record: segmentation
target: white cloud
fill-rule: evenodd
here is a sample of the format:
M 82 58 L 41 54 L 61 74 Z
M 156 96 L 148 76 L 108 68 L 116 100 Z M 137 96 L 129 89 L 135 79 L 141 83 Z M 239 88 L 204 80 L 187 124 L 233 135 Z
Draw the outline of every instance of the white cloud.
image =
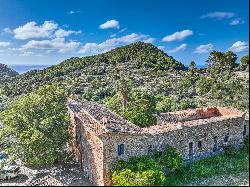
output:
M 119 29 L 120 25 L 119 27 L 119 22 L 115 20 L 110 20 L 104 23 L 99 26 L 100 29 L 104 29 L 115 28 Z
M 26 51 L 22 53 L 18 56 L 20 56 L 27 57 L 36 55 L 32 52 L 30 51 Z
M 24 57 L 28 57 L 32 56 L 35 57 L 33 56 L 38 57 L 44 57 L 44 55 L 43 54 L 39 54 L 29 51 L 24 51 L 23 53 L 19 54 L 19 56 Z
M 165 46 L 158 46 L 158 49 L 162 49 L 161 50 L 165 49 Z
M 77 10 L 77 11 L 72 10 L 67 13 L 69 15 L 77 14 L 81 14 L 83 12 L 81 10 Z
M 88 54 L 93 54 L 102 53 L 110 50 L 116 47 L 123 45 L 132 43 L 137 41 L 150 42 L 151 42 L 155 39 L 148 37 L 150 36 L 146 35 L 133 33 L 132 34 L 123 36 L 118 38 L 107 39 L 107 40 L 99 44 L 95 43 L 86 43 L 79 51 L 79 53 Z
M 249 43 L 240 41 L 238 41 L 236 42 L 228 49 L 234 52 L 240 52 L 249 50 Z
M 164 37 L 162 40 L 162 41 L 167 42 L 175 41 L 178 40 L 182 40 L 189 36 L 193 35 L 193 31 L 191 30 L 182 30 L 184 31 L 179 31 L 172 34 Z
M 9 28 L 5 28 L 2 30 L 6 33 L 12 34 L 13 33 L 11 29 Z
M 14 34 L 14 38 L 22 40 L 25 40 L 35 38 L 48 38 L 52 37 L 54 31 L 58 28 L 58 24 L 57 24 L 52 21 L 45 21 L 42 26 L 37 26 L 37 23 L 33 21 L 31 22 L 29 22 L 24 25 L 17 28 L 13 30 Z
M 44 21 L 44 23 L 43 24 L 39 26 L 36 22 L 32 21 L 33 22 L 29 22 L 22 26 L 20 26 L 17 28 L 13 30 L 14 36 L 14 38 L 22 40 L 44 38 L 62 38 L 67 37 L 72 34 L 78 34 L 82 32 L 82 31 L 65 30 L 60 28 L 57 23 L 56 23 L 52 21 Z M 11 29 L 7 28 L 9 32 L 9 30 Z
M 11 45 L 11 43 L 9 42 L 0 42 L 0 47 L 6 47 Z
M 72 41 L 66 42 L 64 38 L 56 38 L 52 40 L 44 40 L 40 41 L 32 40 L 27 43 L 26 44 L 22 46 L 22 48 L 27 49 L 44 49 L 48 50 L 49 49 L 58 50 L 58 51 L 63 53 L 65 52 L 72 51 L 81 45 L 80 44 L 79 42 Z
M 68 30 L 69 31 L 62 29 L 58 29 L 55 33 L 55 37 L 59 38 L 63 38 L 68 36 L 72 34 L 80 34 L 81 32 L 82 31 L 78 31 Z
M 124 32 L 128 29 L 126 28 L 124 28 L 122 29 L 116 33 L 110 35 L 111 38 L 115 37 L 119 34 Z
M 187 48 L 187 44 L 181 44 L 181 45 L 171 50 L 167 51 L 169 53 L 174 53 L 185 50 Z
M 200 18 L 204 19 L 207 18 L 212 18 L 217 20 L 228 19 L 234 17 L 236 14 L 232 12 L 211 12 L 209 13 L 208 13 L 204 15 L 203 14 Z
M 241 18 L 237 18 L 232 20 L 231 21 L 229 24 L 234 26 L 235 25 L 244 24 L 244 20 L 240 19 Z
M 67 13 L 70 14 L 70 15 L 75 13 L 76 12 L 72 10 Z
M 200 53 L 198 54 L 207 53 L 211 51 L 212 51 L 214 46 L 210 43 L 211 44 L 201 45 L 197 47 L 196 48 L 194 52 L 195 53 Z

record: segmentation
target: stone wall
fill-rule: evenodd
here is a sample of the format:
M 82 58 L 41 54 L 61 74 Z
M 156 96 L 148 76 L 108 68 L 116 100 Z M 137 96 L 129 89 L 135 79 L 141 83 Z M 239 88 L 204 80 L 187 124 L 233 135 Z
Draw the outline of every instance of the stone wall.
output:
M 102 185 L 104 184 L 103 173 L 103 144 L 96 134 L 97 133 L 92 131 L 86 127 L 93 126 L 97 126 L 100 124 L 95 124 L 95 120 L 91 119 L 91 117 L 85 116 L 85 118 L 81 118 L 81 121 L 71 110 L 70 114 L 71 120 L 70 131 L 71 139 L 70 143 L 72 151 L 74 154 L 76 159 L 81 167 L 84 176 L 89 179 L 92 184 L 97 185 Z
M 163 114 L 156 125 L 145 128 L 141 128 L 128 122 L 105 108 L 95 104 L 87 102 L 81 103 L 74 102 L 69 105 L 69 109 L 70 123 L 69 130 L 71 138 L 69 143 L 71 147 L 76 159 L 79 163 L 82 169 L 83 174 L 95 185 L 111 185 L 110 172 L 114 163 L 120 159 L 126 160 L 130 157 L 146 155 L 151 154 L 154 149 L 161 151 L 165 149 L 166 145 L 174 146 L 183 155 L 186 162 L 202 158 L 223 151 L 223 146 L 229 144 L 240 146 L 243 141 L 243 138 L 249 134 L 249 122 L 241 112 L 234 109 L 226 108 L 207 108 L 181 111 L 173 113 Z M 124 144 L 125 149 L 124 154 L 118 156 L 118 145 Z M 243 137 L 243 131 L 245 131 L 245 135 Z
M 222 150 L 222 146 L 226 144 L 232 144 L 238 146 L 242 143 L 243 139 L 244 119 L 241 117 L 234 117 L 226 119 L 221 119 L 217 121 L 208 123 L 203 125 L 191 126 L 184 126 L 179 129 L 159 134 L 139 134 L 117 133 L 113 133 L 107 134 L 102 136 L 104 151 L 104 167 L 105 171 L 109 171 L 112 167 L 113 163 L 120 159 L 128 159 L 129 157 L 136 156 L 147 155 L 151 149 L 150 147 L 155 148 L 160 151 L 164 149 L 167 144 L 174 147 L 183 154 L 186 161 L 198 159 L 213 154 L 215 154 Z M 118 156 L 117 152 L 117 148 L 119 144 L 125 144 L 125 155 Z M 193 141 L 193 153 L 194 154 L 190 155 L 189 143 Z M 214 152 L 213 150 L 215 142 L 213 138 L 217 137 L 218 147 Z M 224 142 L 224 138 L 227 133 L 229 134 L 228 142 Z M 199 149 L 198 142 L 201 141 L 201 146 Z

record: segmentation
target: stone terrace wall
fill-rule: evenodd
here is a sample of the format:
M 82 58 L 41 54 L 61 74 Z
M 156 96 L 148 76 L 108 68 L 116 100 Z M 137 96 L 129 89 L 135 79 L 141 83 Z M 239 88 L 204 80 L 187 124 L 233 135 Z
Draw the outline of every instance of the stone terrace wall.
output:
M 155 148 L 158 150 L 163 150 L 167 144 L 174 147 L 183 154 L 185 160 L 190 160 L 201 158 L 215 153 L 213 152 L 214 142 L 214 137 L 218 138 L 218 152 L 225 143 L 224 142 L 225 135 L 229 132 L 229 138 L 227 144 L 231 144 L 239 146 L 243 140 L 243 131 L 244 121 L 242 117 L 233 117 L 226 119 L 221 119 L 215 122 L 211 122 L 203 125 L 185 126 L 178 129 L 160 134 L 139 134 L 135 135 L 123 133 L 124 134 L 107 134 L 102 137 L 104 149 L 104 170 L 109 171 L 112 167 L 113 163 L 120 159 L 127 159 L 132 156 L 138 156 L 145 155 L 149 154 L 150 147 Z M 125 144 L 125 155 L 118 156 L 117 152 L 117 148 L 119 144 Z M 194 153 L 191 157 L 189 154 L 189 143 L 193 141 L 193 151 Z M 198 149 L 198 141 L 201 141 L 202 147 Z

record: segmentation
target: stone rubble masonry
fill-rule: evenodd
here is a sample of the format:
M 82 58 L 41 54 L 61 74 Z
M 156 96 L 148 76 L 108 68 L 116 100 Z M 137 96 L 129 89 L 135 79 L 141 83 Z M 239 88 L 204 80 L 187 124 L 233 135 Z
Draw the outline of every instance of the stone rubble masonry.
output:
M 249 134 L 249 119 L 246 114 L 232 108 L 200 108 L 157 115 L 158 121 L 156 125 L 145 128 L 141 128 L 127 121 L 106 108 L 107 107 L 92 102 L 69 99 L 68 104 L 70 120 L 70 124 L 69 129 L 71 137 L 70 145 L 73 152 L 82 169 L 84 176 L 88 178 L 94 185 L 112 185 L 110 177 L 112 167 L 115 162 L 120 159 L 126 160 L 131 157 L 136 156 L 148 155 L 153 148 L 162 151 L 168 145 L 175 147 L 184 156 L 184 160 L 188 162 L 208 156 L 223 151 L 223 145 L 230 144 L 238 147 L 242 144 L 244 137 Z M 118 144 L 124 144 L 125 148 L 124 154 L 118 156 Z M 225 135 L 228 135 L 228 141 L 225 142 Z M 247 133 L 243 136 L 244 127 Z

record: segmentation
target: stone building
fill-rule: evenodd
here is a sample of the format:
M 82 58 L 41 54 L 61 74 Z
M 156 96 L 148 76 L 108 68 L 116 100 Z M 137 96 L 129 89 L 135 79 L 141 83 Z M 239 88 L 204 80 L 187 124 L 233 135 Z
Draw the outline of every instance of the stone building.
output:
M 113 163 L 120 159 L 127 159 L 133 156 L 138 156 L 150 154 L 154 148 L 161 152 L 165 148 L 167 144 L 172 146 L 182 153 L 186 161 L 198 159 L 223 151 L 223 145 L 227 144 L 231 144 L 239 147 L 243 141 L 244 136 L 247 136 L 249 131 L 249 123 L 245 118 L 245 114 L 235 109 L 229 108 L 202 108 L 169 113 L 160 114 L 157 118 L 157 124 L 146 128 L 141 128 L 129 122 L 108 109 L 104 106 L 93 102 L 74 100 L 68 100 L 69 115 L 71 123 L 69 129 L 71 136 L 71 147 L 76 159 L 79 163 L 85 176 L 95 185 L 110 185 L 111 183 L 109 176 Z

